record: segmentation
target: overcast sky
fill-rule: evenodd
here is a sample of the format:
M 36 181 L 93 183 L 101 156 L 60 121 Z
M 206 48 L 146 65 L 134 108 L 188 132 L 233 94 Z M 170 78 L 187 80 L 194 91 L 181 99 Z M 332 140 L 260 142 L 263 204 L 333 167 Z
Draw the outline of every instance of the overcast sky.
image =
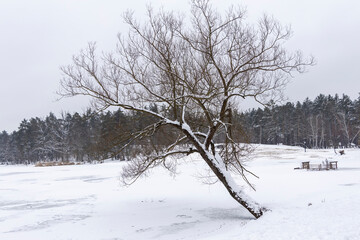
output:
M 58 115 L 62 112 L 82 112 L 88 107 L 88 103 L 85 99 L 77 98 L 56 101 L 61 75 L 59 67 L 70 63 L 72 55 L 77 53 L 90 41 L 97 41 L 99 49 L 110 50 L 115 46 L 117 32 L 126 32 L 126 26 L 122 23 L 121 14 L 128 9 L 133 9 L 140 18 L 144 12 L 146 4 L 151 2 L 154 8 L 162 6 L 166 9 L 187 11 L 189 2 L 185 0 L 155 0 L 151 1 L 139 0 L 126 1 L 108 0 L 0 0 L 0 130 L 13 131 L 17 129 L 21 121 L 33 117 L 45 117 L 50 111 Z M 317 65 L 310 68 L 307 73 L 294 76 L 285 93 L 289 101 L 302 101 L 307 97 L 313 99 L 319 94 L 348 94 L 353 100 L 359 96 L 360 88 L 360 30 L 360 1 L 354 0 L 242 0 L 212 0 L 213 3 L 219 10 L 236 3 L 246 7 L 249 19 L 255 19 L 264 13 L 272 15 L 284 24 L 291 24 L 294 34 L 288 45 L 293 49 L 301 49 L 305 55 L 314 55 L 317 61 Z

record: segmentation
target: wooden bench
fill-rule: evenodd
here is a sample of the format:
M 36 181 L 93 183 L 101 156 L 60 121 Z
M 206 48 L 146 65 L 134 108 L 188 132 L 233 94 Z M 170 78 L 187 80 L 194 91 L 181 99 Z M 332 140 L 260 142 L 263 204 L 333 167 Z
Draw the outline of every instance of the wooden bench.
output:
M 310 164 L 309 169 L 310 170 L 318 170 L 318 171 L 326 169 L 326 167 L 324 168 L 322 164 Z
M 327 162 L 327 160 L 326 159 L 326 163 L 322 164 L 310 164 L 310 161 L 302 162 L 301 167 L 302 168 L 296 168 L 294 169 L 299 169 L 316 170 L 334 170 L 338 169 L 337 162 L 338 161 L 333 161 Z
M 308 161 L 306 162 L 302 162 L 302 169 L 310 169 L 310 162 Z
M 329 169 L 335 170 L 338 169 L 337 162 L 339 161 L 330 161 L 329 164 Z

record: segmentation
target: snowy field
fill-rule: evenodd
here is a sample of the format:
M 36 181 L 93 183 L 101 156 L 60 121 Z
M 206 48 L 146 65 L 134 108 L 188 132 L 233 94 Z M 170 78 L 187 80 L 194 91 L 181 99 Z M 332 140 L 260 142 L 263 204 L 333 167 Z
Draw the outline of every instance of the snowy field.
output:
M 204 184 L 204 165 L 197 155 L 192 155 L 182 161 L 175 178 L 160 168 L 153 171 L 150 177 L 141 179 L 130 187 L 120 186 L 119 175 L 123 162 L 107 162 L 103 164 L 49 167 L 42 168 L 31 166 L 0 166 L 0 240 L 48 240 L 52 239 L 71 240 L 109 240 L 178 239 L 239 240 L 316 239 L 353 240 L 360 239 L 360 149 L 345 150 L 346 156 L 335 155 L 334 150 L 309 150 L 305 153 L 302 148 L 282 146 L 257 146 L 253 160 L 247 163 L 249 169 L 259 175 L 261 179 L 251 179 L 256 186 L 257 192 L 248 191 L 251 196 L 264 206 L 270 209 L 261 219 L 255 220 L 233 200 L 219 183 L 208 185 Z M 293 170 L 303 161 L 314 163 L 320 163 L 326 159 L 338 162 L 339 170 L 319 171 Z M 241 179 L 237 179 L 241 185 Z

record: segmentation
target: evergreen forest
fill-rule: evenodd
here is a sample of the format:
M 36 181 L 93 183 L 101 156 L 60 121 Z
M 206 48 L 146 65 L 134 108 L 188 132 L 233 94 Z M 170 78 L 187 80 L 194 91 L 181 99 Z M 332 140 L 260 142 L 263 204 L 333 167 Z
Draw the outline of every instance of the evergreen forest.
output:
M 150 128 L 147 136 L 135 141 L 131 140 L 136 136 L 137 131 L 155 122 L 154 118 L 144 113 L 130 113 L 119 110 L 96 113 L 89 110 L 82 114 L 76 113 L 65 113 L 58 117 L 51 113 L 43 119 L 37 117 L 22 121 L 17 131 L 10 133 L 4 131 L 0 133 L 0 164 L 11 164 L 34 163 L 44 161 L 71 161 L 84 162 L 111 158 L 122 160 L 128 160 L 140 152 L 144 154 L 157 146 L 174 139 L 177 135 L 165 127 L 153 135 Z M 265 144 L 281 144 L 297 146 L 308 148 L 335 148 L 356 147 L 360 146 L 360 98 L 353 100 L 347 95 L 326 96 L 321 94 L 312 101 L 308 98 L 301 102 L 293 103 L 289 102 L 283 105 L 270 104 L 266 107 L 233 113 L 233 123 L 241 126 L 243 136 L 238 138 L 238 141 L 243 142 Z M 155 111 L 167 111 L 159 106 L 153 104 L 148 107 Z M 221 143 L 222 136 L 217 136 L 217 142 Z M 194 116 L 192 121 L 202 121 Z M 206 131 L 204 128 L 198 131 Z

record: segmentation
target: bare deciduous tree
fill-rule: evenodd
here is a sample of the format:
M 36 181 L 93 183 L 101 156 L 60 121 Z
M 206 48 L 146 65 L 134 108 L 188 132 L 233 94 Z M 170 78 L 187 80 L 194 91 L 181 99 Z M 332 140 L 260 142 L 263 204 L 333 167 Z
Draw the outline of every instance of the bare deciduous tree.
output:
M 338 112 L 336 116 L 336 119 L 338 123 L 340 128 L 344 135 L 346 140 L 346 147 L 351 147 L 352 143 L 353 145 L 356 138 L 360 133 L 360 127 L 358 126 L 354 126 L 354 128 L 351 128 L 351 125 L 349 121 L 349 118 L 346 113 L 342 111 L 343 112 Z
M 155 117 L 158 121 L 131 135 L 129 142 L 152 135 L 164 127 L 172 127 L 177 134 L 176 140 L 163 146 L 155 146 L 155 150 L 147 155 L 130 162 L 123 170 L 123 177 L 132 182 L 155 166 L 162 165 L 171 168 L 174 163 L 168 158 L 198 152 L 217 178 L 226 188 L 232 197 L 257 218 L 263 214 L 263 209 L 244 193 L 243 189 L 236 185 L 230 172 L 240 174 L 248 184 L 246 176 L 249 172 L 243 165 L 241 160 L 244 153 L 239 143 L 237 134 L 243 134 L 242 130 L 236 132 L 232 119 L 232 113 L 238 103 L 237 99 L 250 97 L 261 103 L 280 96 L 292 72 L 303 72 L 305 66 L 314 64 L 312 58 L 304 60 L 300 52 L 290 53 L 281 46 L 291 35 L 291 28 L 284 28 L 273 18 L 265 16 L 259 20 L 258 25 L 250 26 L 245 21 L 245 13 L 243 9 L 232 7 L 223 15 L 212 8 L 208 0 L 193 0 L 189 21 L 185 21 L 184 16 L 171 12 L 160 11 L 156 14 L 149 6 L 146 21 L 142 24 L 136 21 L 131 12 L 124 13 L 124 18 L 130 29 L 127 36 L 118 35 L 118 44 L 115 52 L 96 56 L 96 44 L 90 43 L 88 48 L 73 58 L 73 64 L 62 68 L 63 76 L 61 83 L 63 96 L 85 95 L 92 97 L 94 106 L 99 110 L 113 106 L 132 111 L 143 112 Z M 220 152 L 215 149 L 214 137 L 220 133 L 224 134 L 224 147 Z M 164 106 L 163 111 L 155 112 L 145 107 L 148 103 L 154 103 Z M 192 147 L 184 148 L 184 143 L 191 144 Z

